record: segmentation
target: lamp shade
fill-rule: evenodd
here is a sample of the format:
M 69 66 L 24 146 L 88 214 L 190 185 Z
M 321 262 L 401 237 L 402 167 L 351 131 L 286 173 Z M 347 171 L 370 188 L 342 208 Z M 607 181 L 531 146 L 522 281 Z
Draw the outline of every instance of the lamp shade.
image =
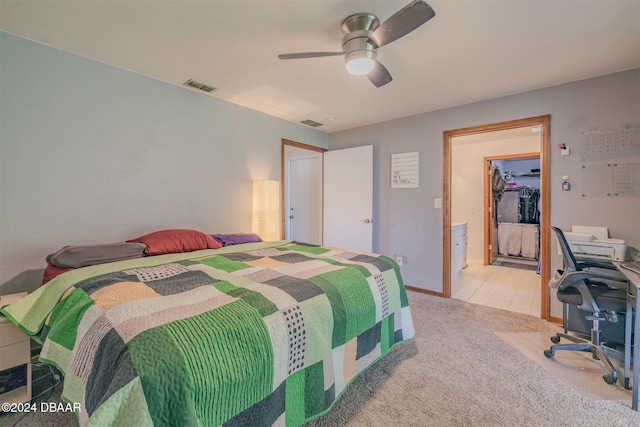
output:
M 269 180 L 258 180 L 253 182 L 252 228 L 252 232 L 258 235 L 265 241 L 273 241 L 281 239 L 280 224 L 280 188 L 279 181 Z

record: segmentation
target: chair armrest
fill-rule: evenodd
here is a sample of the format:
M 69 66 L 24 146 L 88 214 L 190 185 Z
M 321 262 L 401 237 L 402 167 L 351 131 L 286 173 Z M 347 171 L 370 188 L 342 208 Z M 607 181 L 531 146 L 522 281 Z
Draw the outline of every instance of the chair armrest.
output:
M 573 286 L 577 287 L 577 283 L 586 280 L 592 280 L 597 279 L 606 280 L 623 284 L 627 287 L 628 281 L 625 276 L 617 271 L 613 272 L 609 270 L 584 270 L 582 271 L 571 271 L 564 274 L 560 283 L 560 286 Z M 604 282 L 603 284 L 611 288 L 617 289 L 617 287 Z

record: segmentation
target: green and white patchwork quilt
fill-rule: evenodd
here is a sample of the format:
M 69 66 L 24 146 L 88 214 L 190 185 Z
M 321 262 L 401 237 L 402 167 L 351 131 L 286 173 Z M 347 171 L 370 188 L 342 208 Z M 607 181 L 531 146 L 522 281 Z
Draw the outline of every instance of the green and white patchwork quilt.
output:
M 352 380 L 396 345 L 413 338 L 413 326 L 405 290 L 397 264 L 386 256 L 282 241 L 245 244 L 196 252 L 155 256 L 87 267 L 64 273 L 15 304 L 0 311 L 31 336 L 44 343 L 40 359 L 58 367 L 64 374 L 63 400 L 81 405 L 78 417 L 81 425 L 135 426 L 243 426 L 276 425 L 297 426 L 328 411 Z

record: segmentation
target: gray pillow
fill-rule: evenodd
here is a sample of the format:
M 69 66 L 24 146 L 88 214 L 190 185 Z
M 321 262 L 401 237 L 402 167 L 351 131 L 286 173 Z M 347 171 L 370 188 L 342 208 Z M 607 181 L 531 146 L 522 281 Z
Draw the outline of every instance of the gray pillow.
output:
M 46 257 L 47 263 L 62 268 L 78 268 L 87 266 L 143 257 L 146 245 L 142 243 L 134 243 L 118 242 L 118 243 L 84 246 L 66 246 L 51 254 Z

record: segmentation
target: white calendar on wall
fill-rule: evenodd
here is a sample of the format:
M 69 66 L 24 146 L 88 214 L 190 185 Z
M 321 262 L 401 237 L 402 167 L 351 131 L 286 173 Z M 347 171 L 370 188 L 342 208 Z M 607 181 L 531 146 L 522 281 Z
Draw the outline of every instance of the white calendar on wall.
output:
M 583 165 L 582 168 L 583 197 L 597 197 L 640 196 L 640 163 L 608 163 L 606 164 Z
M 638 128 L 634 127 L 613 130 L 584 132 L 582 140 L 582 161 L 604 160 L 640 158 L 640 133 Z
M 582 197 L 616 197 L 623 196 L 640 197 L 640 132 L 638 127 L 626 127 L 620 129 L 605 131 L 592 131 L 583 133 L 581 144 L 581 154 L 583 163 L 582 170 Z

